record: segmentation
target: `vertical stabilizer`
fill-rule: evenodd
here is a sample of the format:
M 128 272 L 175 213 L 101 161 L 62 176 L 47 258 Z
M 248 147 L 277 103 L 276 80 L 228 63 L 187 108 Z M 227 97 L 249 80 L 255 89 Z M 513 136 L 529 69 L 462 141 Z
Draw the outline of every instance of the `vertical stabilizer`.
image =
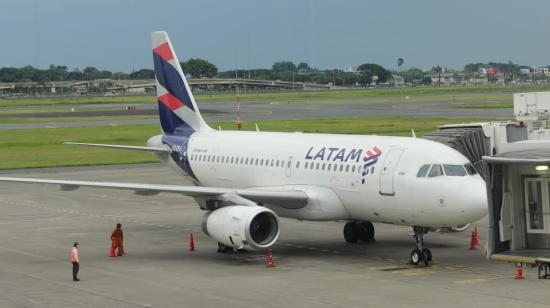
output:
M 154 66 L 156 80 L 158 104 L 161 127 L 165 134 L 184 135 L 189 135 L 197 131 L 212 130 L 203 119 L 189 87 L 167 33 L 163 31 L 151 32 Z

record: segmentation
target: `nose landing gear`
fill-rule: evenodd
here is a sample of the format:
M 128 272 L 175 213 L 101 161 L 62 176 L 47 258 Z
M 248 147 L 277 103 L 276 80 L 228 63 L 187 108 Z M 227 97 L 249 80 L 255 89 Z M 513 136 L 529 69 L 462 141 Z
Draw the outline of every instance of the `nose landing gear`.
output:
M 374 241 L 374 237 L 375 233 L 374 227 L 372 223 L 367 221 L 352 221 L 346 223 L 343 231 L 344 239 L 349 243 L 357 243 L 359 240 L 365 242 L 370 242 Z
M 424 246 L 423 236 L 428 233 L 428 228 L 422 227 L 418 227 L 414 226 L 413 228 L 414 236 L 416 244 L 416 248 L 412 250 L 411 254 L 411 258 L 410 260 L 412 264 L 417 265 L 421 262 L 424 262 L 427 267 L 432 260 L 432 255 L 430 250 Z

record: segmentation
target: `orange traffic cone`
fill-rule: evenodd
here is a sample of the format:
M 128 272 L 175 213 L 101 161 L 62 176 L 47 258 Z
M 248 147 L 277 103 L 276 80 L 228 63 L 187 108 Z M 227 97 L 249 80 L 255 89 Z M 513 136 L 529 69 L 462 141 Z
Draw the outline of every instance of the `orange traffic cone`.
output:
M 471 242 L 469 250 L 476 250 L 475 240 L 474 236 L 475 237 L 474 233 L 472 231 Z
M 475 237 L 474 238 L 476 247 L 477 246 L 480 244 L 479 239 L 479 234 L 478 229 L 476 224 L 474 230 Z
M 522 265 L 520 262 L 517 266 L 516 264 L 516 272 L 515 279 L 517 280 L 521 280 L 525 279 L 525 278 Z
M 114 240 L 111 245 L 111 247 L 109 255 L 111 257 L 116 257 L 115 250 Z
M 195 251 L 195 249 L 193 235 L 194 234 L 190 233 L 189 240 L 189 244 L 188 251 Z
M 270 247 L 268 250 L 268 259 L 266 267 L 271 268 L 275 267 L 273 260 L 272 251 Z
M 471 238 L 471 242 L 469 250 L 476 250 L 478 243 L 479 245 L 479 240 L 476 233 L 477 227 L 472 233 Z

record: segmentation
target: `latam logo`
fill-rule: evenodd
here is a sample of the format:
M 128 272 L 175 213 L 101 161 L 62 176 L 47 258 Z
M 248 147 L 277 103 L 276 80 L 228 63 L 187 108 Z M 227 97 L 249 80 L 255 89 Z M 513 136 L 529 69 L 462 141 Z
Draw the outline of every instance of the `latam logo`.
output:
M 381 156 L 382 152 L 379 148 L 375 146 L 372 150 L 368 150 L 366 154 L 363 158 L 364 165 L 363 172 L 363 176 L 367 175 L 369 172 L 369 167 L 370 167 L 377 163 L 380 156 Z
M 335 161 L 345 162 L 352 161 L 359 162 L 363 149 L 350 149 L 334 147 L 323 147 L 317 150 L 311 146 L 305 156 L 306 161 L 307 160 Z
M 355 148 L 350 149 L 334 147 L 323 147 L 316 150 L 314 147 L 310 147 L 308 151 L 305 156 L 305 160 L 317 160 L 334 162 L 338 161 L 343 162 L 347 162 L 351 161 L 360 162 L 360 159 L 364 150 Z M 379 148 L 375 146 L 372 150 L 367 150 L 364 157 L 362 159 L 365 164 L 365 167 L 371 166 L 377 162 L 382 153 L 382 152 Z
M 310 147 L 305 156 L 305 160 L 316 160 L 334 162 L 355 162 L 359 163 L 362 157 L 363 166 L 362 177 L 362 183 L 365 184 L 365 176 L 374 172 L 374 166 L 378 161 L 382 154 L 382 151 L 376 146 L 371 149 L 366 151 L 363 157 L 364 150 L 359 148 L 354 148 L 350 149 L 334 147 L 324 147 L 316 149 L 314 147 Z

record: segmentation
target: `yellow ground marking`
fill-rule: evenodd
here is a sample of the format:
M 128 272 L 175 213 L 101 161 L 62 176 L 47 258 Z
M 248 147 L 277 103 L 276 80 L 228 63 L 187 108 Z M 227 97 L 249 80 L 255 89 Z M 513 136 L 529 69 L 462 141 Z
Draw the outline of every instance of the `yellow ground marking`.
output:
M 515 275 L 502 275 L 498 276 L 488 277 L 483 278 L 479 278 L 462 280 L 454 281 L 455 284 L 468 284 L 477 283 L 486 282 L 503 279 L 514 279 L 515 277 Z

